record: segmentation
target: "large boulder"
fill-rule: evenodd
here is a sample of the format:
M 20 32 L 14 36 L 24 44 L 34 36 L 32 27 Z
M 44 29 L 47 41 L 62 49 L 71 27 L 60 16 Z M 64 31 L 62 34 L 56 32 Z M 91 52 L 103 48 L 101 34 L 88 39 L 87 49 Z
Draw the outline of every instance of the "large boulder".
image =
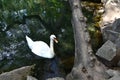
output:
M 116 70 L 108 69 L 106 72 L 108 73 L 110 77 L 109 80 L 120 80 L 120 72 Z
M 108 80 L 120 80 L 120 76 L 116 75 L 118 76 L 114 76 Z
M 116 76 L 120 76 L 120 72 L 116 70 L 109 69 L 106 71 L 110 77 Z
M 105 41 L 108 40 L 114 41 L 118 38 L 118 34 L 120 34 L 120 26 L 119 28 L 120 24 L 120 1 L 116 0 L 103 0 L 104 6 L 104 10 L 105 12 L 102 16 L 101 27 L 100 27 L 103 34 L 103 38 Z
M 31 74 L 31 69 L 35 66 L 26 66 L 18 69 L 12 70 L 14 71 L 7 72 L 0 74 L 0 80 L 26 80 L 27 76 Z
M 115 43 L 116 41 L 119 37 L 120 33 L 117 32 L 112 30 L 107 30 L 102 34 L 104 35 L 104 39 L 109 40 L 110 40 Z
M 113 63 L 117 64 L 117 63 L 120 59 L 120 1 L 118 0 L 102 0 L 102 1 L 104 5 L 104 9 L 105 13 L 102 15 L 101 28 L 100 26 L 103 36 L 104 42 L 106 42 L 108 40 L 112 41 L 112 43 L 117 47 L 115 48 L 116 47 L 112 47 L 116 49 L 116 52 L 108 51 L 109 53 L 107 54 L 110 54 L 106 56 L 106 52 L 100 54 L 101 53 L 96 53 L 99 54 L 100 57 L 102 56 L 103 59 L 107 60 L 107 62 L 103 60 L 103 63 L 104 61 L 107 65 L 110 61 L 110 65 L 112 63 L 113 65 Z M 101 49 L 102 48 L 98 49 L 101 50 Z M 108 48 L 107 50 L 109 50 Z M 104 54 L 104 58 L 103 56 Z
M 112 25 L 112 30 L 120 33 L 120 18 L 116 19 Z
M 113 0 L 108 0 L 104 3 L 104 7 L 105 13 L 103 15 L 102 20 L 104 21 L 102 21 L 104 25 L 106 24 L 113 23 L 116 19 L 120 18 L 120 5 L 119 7 L 120 2 L 118 2 L 118 0 L 117 1 Z
M 99 48 L 96 54 L 98 57 L 105 65 L 110 66 L 118 66 L 118 63 L 120 59 L 120 52 L 119 54 L 120 50 L 118 50 L 116 46 L 112 41 L 109 40 L 107 41 L 103 44 L 101 48 Z
M 27 80 L 39 80 L 35 78 L 36 77 L 31 76 L 27 76 Z
M 60 77 L 56 77 L 54 78 L 50 78 L 46 80 L 65 80 L 65 79 Z
M 116 47 L 114 43 L 113 43 L 109 40 L 104 44 L 103 45 L 99 50 L 98 48 L 98 50 L 96 54 L 96 55 L 105 59 L 109 61 L 111 61 L 116 55 Z

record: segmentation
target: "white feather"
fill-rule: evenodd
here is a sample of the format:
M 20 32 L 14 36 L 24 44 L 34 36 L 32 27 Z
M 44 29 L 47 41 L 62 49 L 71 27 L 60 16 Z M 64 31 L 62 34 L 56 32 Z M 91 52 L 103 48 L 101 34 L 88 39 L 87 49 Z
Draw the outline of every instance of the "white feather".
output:
M 53 42 L 54 38 L 57 38 L 55 36 L 51 35 L 50 40 L 50 48 L 45 42 L 41 41 L 34 41 L 27 36 L 26 37 L 27 43 L 32 52 L 37 55 L 45 58 L 53 58 L 55 54 L 54 52 L 53 45 L 54 40 Z M 53 37 L 52 38 L 52 36 L 53 36 Z

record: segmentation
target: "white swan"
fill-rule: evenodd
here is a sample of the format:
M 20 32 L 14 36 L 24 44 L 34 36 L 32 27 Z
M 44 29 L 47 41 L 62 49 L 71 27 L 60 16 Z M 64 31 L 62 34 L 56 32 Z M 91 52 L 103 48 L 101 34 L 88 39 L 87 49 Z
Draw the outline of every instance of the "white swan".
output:
M 54 49 L 54 40 L 57 44 L 59 42 L 56 40 L 56 36 L 55 35 L 51 35 L 50 38 L 50 48 L 45 42 L 41 41 L 34 41 L 31 39 L 26 35 L 26 37 L 27 43 L 32 52 L 37 55 L 45 58 L 53 58 L 55 56 Z

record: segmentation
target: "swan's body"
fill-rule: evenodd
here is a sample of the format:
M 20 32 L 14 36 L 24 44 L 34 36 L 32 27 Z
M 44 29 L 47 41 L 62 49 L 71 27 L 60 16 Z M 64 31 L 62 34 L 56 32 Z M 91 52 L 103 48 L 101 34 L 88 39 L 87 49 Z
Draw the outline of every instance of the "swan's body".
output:
M 51 35 L 50 38 L 50 48 L 45 42 L 41 41 L 34 41 L 27 36 L 26 37 L 27 42 L 29 47 L 33 53 L 39 56 L 46 58 L 53 58 L 55 54 L 54 51 L 54 47 L 53 49 L 54 45 L 54 39 L 57 43 L 56 38 L 56 36 L 55 35 Z

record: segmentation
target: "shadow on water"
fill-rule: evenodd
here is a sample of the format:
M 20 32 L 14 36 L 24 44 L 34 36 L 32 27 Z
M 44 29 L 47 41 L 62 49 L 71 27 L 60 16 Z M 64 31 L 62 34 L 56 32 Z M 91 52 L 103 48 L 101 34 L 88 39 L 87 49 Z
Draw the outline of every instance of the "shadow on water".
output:
M 59 64 L 60 60 L 59 58 L 55 56 L 55 57 L 51 59 L 41 58 L 40 58 L 36 60 L 36 64 L 35 68 L 33 72 L 34 72 L 33 75 L 34 76 L 38 79 L 41 80 L 46 80 L 47 78 L 60 77 L 65 77 L 65 71 L 64 73 L 63 68 L 60 67 L 60 62 Z

